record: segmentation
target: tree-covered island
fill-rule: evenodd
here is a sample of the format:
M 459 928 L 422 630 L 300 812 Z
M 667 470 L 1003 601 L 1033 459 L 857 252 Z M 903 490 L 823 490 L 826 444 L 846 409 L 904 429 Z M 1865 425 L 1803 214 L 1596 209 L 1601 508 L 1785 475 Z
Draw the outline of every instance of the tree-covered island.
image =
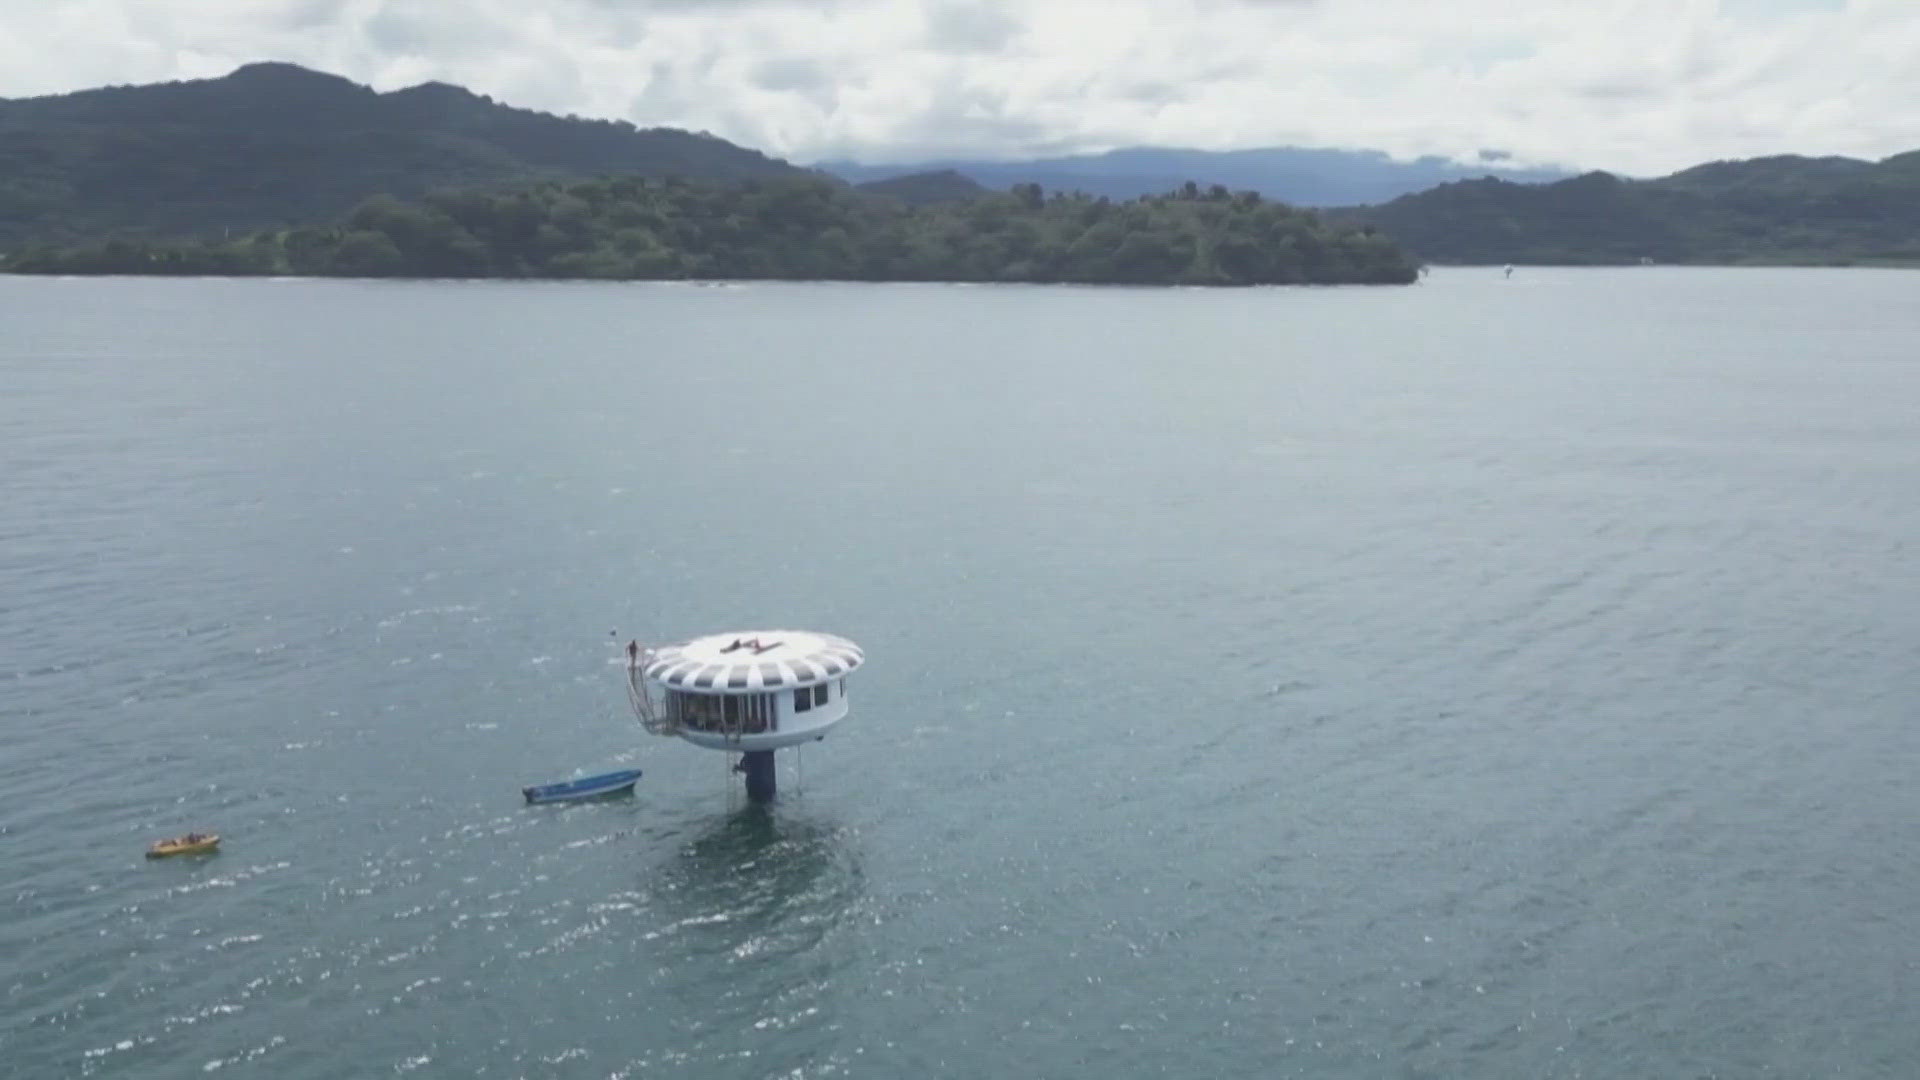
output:
M 0 258 L 0 269 L 10 273 L 651 280 L 748 279 L 1118 284 L 1149 285 L 1406 284 L 1416 279 L 1418 267 L 1372 225 L 1332 226 L 1312 213 L 1247 194 L 1189 184 L 1167 195 L 1121 202 L 1078 194 L 1048 194 L 1035 184 L 958 201 L 911 205 L 816 176 L 758 178 L 728 183 L 634 176 L 575 182 L 543 182 L 513 190 L 447 190 L 407 202 L 382 195 L 365 201 L 337 224 L 195 240 L 114 239 L 72 246 L 30 245 Z

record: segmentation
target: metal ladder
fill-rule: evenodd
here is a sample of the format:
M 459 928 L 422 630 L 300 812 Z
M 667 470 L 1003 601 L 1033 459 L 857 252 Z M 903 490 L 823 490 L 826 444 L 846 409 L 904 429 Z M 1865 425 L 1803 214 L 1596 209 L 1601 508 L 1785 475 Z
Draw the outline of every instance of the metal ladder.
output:
M 642 649 L 636 662 L 630 663 L 627 669 L 627 688 L 630 705 L 634 714 L 645 730 L 654 735 L 674 736 L 679 734 L 680 726 L 677 720 L 666 715 L 654 699 L 643 673 L 653 657 L 653 649 Z

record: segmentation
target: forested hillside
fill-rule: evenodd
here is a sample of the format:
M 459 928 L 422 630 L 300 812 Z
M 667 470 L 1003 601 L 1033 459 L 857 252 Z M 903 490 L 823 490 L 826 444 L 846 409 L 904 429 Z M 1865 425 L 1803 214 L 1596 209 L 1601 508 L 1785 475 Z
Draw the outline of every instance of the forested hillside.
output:
M 1243 194 L 1189 185 L 1166 196 L 1117 203 L 1081 195 L 1050 197 L 1033 185 L 968 201 L 909 206 L 822 178 L 802 177 L 719 184 L 628 177 L 569 184 L 545 183 L 514 192 L 450 191 L 407 202 L 384 196 L 366 201 L 336 226 L 262 231 L 226 241 L 171 244 L 119 240 L 65 249 L 34 247 L 16 254 L 0 268 L 19 273 L 96 273 L 647 279 L 722 278 L 1231 285 L 1313 283 L 1407 283 L 1417 269 L 1391 242 L 1368 227 L 1331 227 L 1312 214 Z
M 451 85 L 432 83 L 384 94 L 341 78 L 287 64 L 269 63 L 245 66 L 223 78 L 144 86 L 110 87 L 45 98 L 0 101 L 0 250 L 34 240 L 71 241 L 119 235 L 173 236 L 287 227 L 334 219 L 377 193 L 409 199 L 443 187 L 520 183 L 539 178 L 579 178 L 612 173 L 722 180 L 805 174 L 801 169 L 713 137 L 669 129 L 641 129 L 626 123 L 566 118 L 505 106 Z
M 1755 263 L 1867 264 L 1920 262 L 1920 151 L 1873 162 L 1842 158 L 1776 157 L 1706 164 L 1655 180 L 1633 181 L 1598 172 L 1551 184 L 1528 185 L 1488 179 L 1452 183 L 1381 205 L 1329 212 L 1333 220 L 1376 225 L 1424 260 L 1442 263 L 1535 263 L 1598 264 L 1638 262 L 1724 264 Z

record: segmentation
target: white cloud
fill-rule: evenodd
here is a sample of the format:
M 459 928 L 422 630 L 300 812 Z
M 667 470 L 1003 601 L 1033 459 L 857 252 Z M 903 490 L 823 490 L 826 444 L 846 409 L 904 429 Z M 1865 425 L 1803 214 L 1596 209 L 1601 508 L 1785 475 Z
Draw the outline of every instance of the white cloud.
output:
M 1519 159 L 1651 174 L 1714 158 L 1788 152 L 1875 157 L 1920 147 L 1920 4 L 1908 0 L 1085 0 L 151 0 L 8 0 L 0 9 L 0 95 L 15 96 L 100 85 L 216 75 L 254 59 L 287 59 L 388 88 L 436 78 L 532 108 L 702 129 L 800 161 L 836 156 L 892 161 L 927 156 L 1013 156 L 1144 143 L 1219 148 L 1285 144 L 1360 147 L 1471 158 L 1483 148 L 1508 150 Z

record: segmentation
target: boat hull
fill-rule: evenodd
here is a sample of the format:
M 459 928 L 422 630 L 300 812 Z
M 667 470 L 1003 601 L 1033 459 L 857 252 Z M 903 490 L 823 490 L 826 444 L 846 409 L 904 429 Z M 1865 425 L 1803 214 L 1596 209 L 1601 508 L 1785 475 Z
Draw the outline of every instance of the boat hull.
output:
M 200 840 L 191 842 L 179 840 L 161 841 L 151 846 L 146 853 L 147 858 L 153 859 L 184 855 L 209 853 L 217 850 L 220 840 L 219 836 L 210 836 Z
M 528 804 L 574 801 L 597 798 L 630 792 L 642 774 L 640 770 L 629 770 L 562 783 L 530 786 L 521 789 Z

